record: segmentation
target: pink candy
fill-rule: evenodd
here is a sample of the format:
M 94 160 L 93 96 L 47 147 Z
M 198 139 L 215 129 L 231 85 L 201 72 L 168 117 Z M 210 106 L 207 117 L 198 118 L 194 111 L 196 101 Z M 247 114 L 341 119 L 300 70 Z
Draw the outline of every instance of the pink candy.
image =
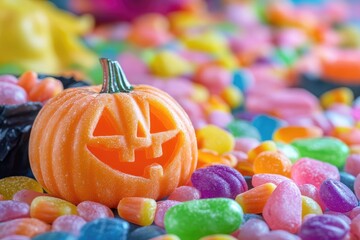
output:
M 15 201 L 23 202 L 28 204 L 31 205 L 32 200 L 39 196 L 48 196 L 48 194 L 37 192 L 32 190 L 24 189 L 25 190 L 21 190 L 14 194 L 13 199 Z
M 290 181 L 292 180 L 288 178 L 281 175 L 275 174 L 270 174 L 267 173 L 263 174 L 257 174 L 253 175 L 252 180 L 252 184 L 254 187 L 267 183 L 272 183 L 276 185 L 279 185 L 281 182 L 286 181 Z
M 297 185 L 307 184 L 311 184 L 318 188 L 320 187 L 321 183 L 325 180 L 329 178 L 339 180 L 340 178 L 339 172 L 337 168 L 331 164 L 308 158 L 302 158 L 297 161 L 292 167 L 291 172 L 291 177 Z
M 322 201 L 319 195 L 318 189 L 313 185 L 311 184 L 304 184 L 300 186 L 299 187 L 300 191 L 303 196 L 306 196 L 311 198 L 317 202 L 324 211 L 326 208 L 325 204 Z
M 283 230 L 275 230 L 263 235 L 258 238 L 260 240 L 301 240 L 301 238 L 295 235 Z
M 269 228 L 267 224 L 263 221 L 255 218 L 251 219 L 250 219 L 241 226 L 239 233 L 237 237 L 238 239 L 245 240 L 251 240 L 258 239 L 260 236 L 265 234 L 269 232 Z
M 25 203 L 11 200 L 7 200 L 3 201 L 0 201 L 0 222 L 2 222 L 14 219 L 19 218 L 29 217 L 29 213 L 30 209 L 29 205 Z
M 169 195 L 168 200 L 172 200 L 182 202 L 198 199 L 200 199 L 200 192 L 196 188 L 189 186 L 181 186 L 177 188 Z
M 360 173 L 360 154 L 351 154 L 347 159 L 345 164 L 344 169 L 346 172 L 351 174 L 355 176 Z
M 164 217 L 167 210 L 173 206 L 177 205 L 178 204 L 182 202 L 171 200 L 165 200 L 163 201 L 157 202 L 157 206 L 155 216 L 154 222 L 157 226 L 165 228 L 164 227 Z
M 260 144 L 258 140 L 254 138 L 249 138 L 243 137 L 245 138 L 236 138 L 235 141 L 235 145 L 234 150 L 238 151 L 242 151 L 242 152 L 246 153 L 252 149 L 256 147 Z
M 83 225 L 87 223 L 86 222 L 82 217 L 74 215 L 64 215 L 59 217 L 53 222 L 52 226 L 52 230 L 55 231 L 59 231 L 71 233 L 75 235 L 78 235 Z
M 83 202 L 82 202 L 77 205 L 77 209 L 79 216 L 86 220 L 87 221 L 91 221 L 100 218 L 112 218 L 115 216 L 114 215 L 110 208 L 102 204 L 90 201 L 85 201 Z
M 296 233 L 301 225 L 302 219 L 302 207 L 301 193 L 296 184 L 291 181 L 284 181 L 279 184 L 270 197 L 267 202 L 264 208 L 263 212 L 263 216 L 269 226 L 273 230 L 285 230 L 291 233 Z
M 360 199 L 360 175 L 359 173 L 356 177 L 354 185 L 354 191 L 357 198 Z

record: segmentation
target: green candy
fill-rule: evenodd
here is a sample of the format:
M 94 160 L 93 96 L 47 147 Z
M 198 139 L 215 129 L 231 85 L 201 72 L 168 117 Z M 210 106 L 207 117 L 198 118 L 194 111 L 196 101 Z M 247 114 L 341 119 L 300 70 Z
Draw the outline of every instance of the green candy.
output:
M 349 154 L 349 149 L 347 145 L 341 141 L 337 139 L 329 137 L 322 137 L 324 138 L 319 138 L 305 139 L 297 140 L 291 143 L 298 151 L 300 153 L 300 157 L 307 157 L 329 163 L 339 168 L 343 167 Z
M 189 201 L 173 206 L 166 212 L 164 221 L 166 230 L 168 234 L 174 234 L 182 239 L 191 240 L 197 240 L 202 237 L 214 234 L 229 234 L 238 229 L 242 222 L 243 218 L 243 210 L 237 202 L 231 199 L 223 198 L 214 198 L 210 199 L 205 199 Z
M 250 123 L 246 121 L 240 120 L 235 120 L 231 122 L 227 125 L 227 127 L 228 131 L 235 137 L 247 137 L 254 138 L 258 140 L 262 139 L 261 138 L 260 134 L 256 127 L 255 127 Z
M 297 149 L 293 146 L 289 144 L 279 143 L 281 142 L 276 142 L 276 145 L 278 149 L 290 159 L 292 163 L 295 163 L 300 157 L 300 155 Z

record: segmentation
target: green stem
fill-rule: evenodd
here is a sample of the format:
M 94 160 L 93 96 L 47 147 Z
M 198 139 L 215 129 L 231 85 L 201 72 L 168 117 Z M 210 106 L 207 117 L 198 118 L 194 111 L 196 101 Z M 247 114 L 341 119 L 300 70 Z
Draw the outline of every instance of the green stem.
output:
M 105 58 L 101 58 L 100 61 L 103 71 L 103 84 L 100 93 L 117 93 L 121 92 L 128 93 L 132 91 L 133 90 L 133 86 L 131 86 L 126 77 L 121 67 L 117 61 L 112 61 L 109 59 Z

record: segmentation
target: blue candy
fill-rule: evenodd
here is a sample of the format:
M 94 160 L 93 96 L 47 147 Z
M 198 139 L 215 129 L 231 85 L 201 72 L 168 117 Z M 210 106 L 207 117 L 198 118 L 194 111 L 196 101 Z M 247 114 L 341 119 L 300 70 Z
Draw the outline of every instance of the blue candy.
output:
M 285 125 L 285 123 L 281 120 L 277 118 L 266 115 L 259 115 L 255 117 L 252 122 L 252 125 L 256 127 L 260 134 L 261 138 L 262 141 L 271 140 L 272 140 L 273 133 L 279 128 Z
M 83 226 L 80 232 L 78 240 L 126 240 L 128 235 L 129 227 L 129 223 L 125 221 L 120 219 L 106 218 L 102 218 L 89 222 Z
M 146 240 L 162 235 L 166 234 L 165 230 L 163 228 L 153 225 L 149 226 L 147 226 L 138 228 L 129 234 L 129 239 L 134 240 Z
M 31 238 L 34 240 L 76 240 L 77 238 L 73 235 L 69 233 L 65 232 L 47 232 L 42 234 L 35 236 L 37 237 Z

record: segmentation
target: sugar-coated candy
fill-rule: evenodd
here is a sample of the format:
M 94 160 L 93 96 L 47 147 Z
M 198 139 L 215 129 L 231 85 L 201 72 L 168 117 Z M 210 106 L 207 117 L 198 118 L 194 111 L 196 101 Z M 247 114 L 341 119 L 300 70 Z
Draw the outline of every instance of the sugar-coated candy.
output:
M 193 173 L 191 177 L 191 181 L 194 187 L 199 190 L 201 194 L 201 198 L 206 198 L 225 197 L 234 199 L 238 194 L 243 192 L 248 189 L 246 182 L 242 174 L 235 170 L 234 168 L 223 165 L 214 165 L 207 167 L 198 169 Z
M 286 181 L 290 181 L 292 180 L 284 176 L 278 174 L 264 173 L 259 173 L 261 174 L 256 174 L 252 176 L 252 185 L 255 187 L 259 186 L 263 184 L 270 183 L 274 183 L 272 184 L 279 185 L 281 182 Z
M 198 240 L 236 240 L 238 239 L 230 235 L 224 234 L 213 234 L 215 235 L 211 235 L 204 237 L 203 237 Z
M 166 234 L 162 235 L 149 239 L 150 240 L 179 240 L 181 239 L 177 236 L 172 234 Z
M 76 206 L 69 202 L 58 198 L 46 196 L 40 196 L 35 198 L 32 202 L 30 206 L 30 215 L 32 218 L 36 218 L 50 224 L 58 217 L 64 215 L 75 215 L 77 214 L 77 210 Z
M 7 177 L 2 179 L 0 179 L 0 194 L 3 195 L 4 199 L 8 200 L 12 199 L 14 194 L 19 191 L 25 189 L 33 190 L 39 192 L 43 193 L 43 190 L 41 186 L 38 182 L 31 178 L 23 176 L 15 176 L 11 177 Z
M 46 195 L 48 194 L 39 192 L 32 190 L 24 189 L 19 191 L 14 194 L 12 199 L 15 201 L 18 201 L 26 203 L 29 205 L 31 205 L 31 203 L 36 197 L 43 196 L 48 196 Z
M 313 199 L 309 197 L 305 196 L 301 196 L 302 204 L 302 218 L 304 219 L 305 216 L 311 214 L 321 214 L 323 213 L 321 208 L 319 204 Z
M 200 191 L 193 187 L 189 186 L 181 186 L 177 188 L 169 195 L 168 200 L 173 200 L 181 202 L 193 200 L 200 199 Z
M 248 161 L 253 162 L 254 162 L 255 158 L 260 154 L 266 151 L 277 151 L 277 147 L 275 143 L 275 142 L 268 140 L 270 141 L 265 141 L 261 143 L 257 146 L 249 151 L 248 152 Z
M 99 218 L 106 218 L 106 217 L 110 218 L 114 217 L 112 210 L 108 207 L 102 204 L 96 202 L 90 201 L 83 201 L 77 205 L 77 209 L 78 215 L 87 221 L 91 221 L 96 219 Z
M 321 199 L 329 210 L 344 213 L 350 211 L 354 208 L 358 206 L 358 201 L 354 193 L 344 184 L 337 180 L 331 179 L 326 179 L 320 186 L 319 194 Z
M 358 199 L 360 199 L 360 174 L 358 174 L 355 179 L 354 186 L 354 191 Z
M 303 184 L 299 186 L 300 191 L 302 195 L 310 198 L 314 200 L 318 203 L 322 210 L 325 210 L 326 208 L 325 204 L 322 201 L 320 197 L 318 188 L 311 184 Z
M 273 135 L 276 130 L 286 124 L 285 123 L 285 122 L 280 119 L 267 115 L 259 114 L 261 115 L 256 116 L 252 121 L 252 125 L 256 127 L 261 135 L 261 139 L 262 141 L 271 140 L 273 139 Z
M 239 203 L 245 213 L 262 213 L 265 205 L 268 199 L 276 188 L 276 185 L 275 185 L 271 183 L 266 183 L 261 185 L 260 185 L 253 188 L 238 195 L 237 195 L 235 200 Z
M 130 233 L 128 239 L 137 240 L 147 240 L 150 238 L 160 236 L 165 234 L 166 233 L 164 229 L 160 227 L 152 225 L 151 226 L 147 226 L 141 227 L 136 229 Z
M 328 210 L 327 210 L 323 213 L 325 214 L 335 216 L 341 219 L 348 225 L 352 224 L 351 223 L 351 219 L 346 215 L 342 213 Z M 347 212 L 346 214 L 348 214 Z
M 275 231 L 270 231 L 269 233 L 262 235 L 257 239 L 261 240 L 302 240 L 301 238 L 296 235 L 293 234 L 287 231 L 281 230 L 273 230 Z
M 0 201 L 0 222 L 2 222 L 18 218 L 24 218 L 29 217 L 30 207 L 28 204 L 21 202 L 10 200 L 3 200 L 5 201 Z
M 360 237 L 360 215 L 358 215 L 352 219 L 350 226 L 350 230 L 351 234 L 355 239 L 359 239 Z
M 168 233 L 178 235 L 181 239 L 198 240 L 199 238 L 213 234 L 228 234 L 238 229 L 242 222 L 243 212 L 240 206 L 234 200 L 223 198 L 215 198 L 213 199 L 207 199 L 195 200 L 181 203 L 170 208 L 165 215 L 165 228 Z
M 237 236 L 238 239 L 245 240 L 251 240 L 258 239 L 260 236 L 269 232 L 269 228 L 267 224 L 262 220 L 254 218 L 252 218 L 245 222 L 241 227 L 239 232 Z
M 293 181 L 299 185 L 306 184 L 311 184 L 318 188 L 319 188 L 323 181 L 329 178 L 331 179 L 340 180 L 340 175 L 338 169 L 334 166 L 328 163 L 309 158 L 301 158 L 292 166 L 291 173 L 291 177 Z
M 78 240 L 86 240 L 90 239 L 95 240 L 127 240 L 128 233 L 129 229 L 129 223 L 125 221 L 120 219 L 110 218 L 100 218 L 93 221 L 87 223 L 81 228 Z
M 269 198 L 264 207 L 263 212 L 263 216 L 265 220 L 269 226 L 271 230 L 285 230 L 291 233 L 296 233 L 301 225 L 301 206 L 302 204 L 300 191 L 296 185 L 296 184 L 291 181 L 284 181 L 278 185 Z M 288 210 L 291 209 L 291 211 Z
M 344 184 L 353 192 L 354 192 L 354 186 L 355 180 L 355 176 L 352 175 L 346 172 L 342 171 L 340 171 L 340 181 Z
M 292 164 L 289 158 L 288 158 L 283 154 L 281 152 L 275 151 L 266 151 L 261 153 L 255 158 L 253 168 L 255 174 L 262 173 L 269 173 L 282 175 L 286 177 L 290 176 L 290 173 Z
M 120 201 L 117 207 L 117 210 L 120 217 L 132 223 L 143 226 L 151 225 L 153 223 L 155 216 L 156 206 L 156 202 L 154 199 L 138 197 L 126 197 L 121 200 Z
M 158 200 L 156 209 L 154 222 L 157 226 L 164 227 L 164 219 L 166 211 L 171 207 L 176 205 L 182 202 L 171 200 L 165 200 L 163 201 L 159 201 Z
M 48 232 L 35 236 L 37 237 L 31 238 L 34 240 L 76 240 L 77 238 L 73 235 L 69 233 L 65 232 Z
M 325 214 L 323 215 L 319 215 L 308 218 L 302 225 L 300 229 L 299 234 L 302 240 L 319 240 L 317 239 L 339 240 L 343 239 L 349 231 L 349 226 L 341 219 L 335 216 Z
M 332 164 L 333 165 L 340 168 L 343 167 L 349 154 L 349 148 L 346 144 L 339 140 L 335 138 L 327 137 L 321 137 L 323 138 L 302 139 L 292 142 L 292 145 L 296 147 L 299 152 L 301 157 L 306 157 L 311 158 Z
M 355 176 L 360 173 L 360 154 L 352 154 L 347 157 L 344 169 L 346 172 L 351 174 Z
M 260 140 L 261 138 L 260 134 L 257 128 L 252 125 L 248 122 L 243 120 L 233 120 L 227 127 L 227 128 L 232 135 L 237 138 L 254 138 Z
M 20 235 L 11 235 L 1 238 L 1 240 L 31 240 L 31 238 L 26 236 Z
M 20 219 L 16 219 L 0 223 L 0 238 L 16 234 L 31 237 L 46 232 L 50 230 L 50 225 L 49 225 L 42 221 L 35 218 L 18 218 Z
M 233 150 L 235 142 L 234 141 L 234 137 L 228 132 L 214 125 L 208 125 L 202 128 L 201 128 L 196 131 L 196 135 L 198 143 L 198 147 L 199 149 L 204 148 L 218 152 L 220 154 Z
M 55 219 L 55 220 L 52 224 L 52 231 L 56 231 L 67 232 L 72 234 L 76 236 L 79 234 L 80 230 L 86 223 L 86 222 L 82 217 L 75 215 L 64 215 Z

